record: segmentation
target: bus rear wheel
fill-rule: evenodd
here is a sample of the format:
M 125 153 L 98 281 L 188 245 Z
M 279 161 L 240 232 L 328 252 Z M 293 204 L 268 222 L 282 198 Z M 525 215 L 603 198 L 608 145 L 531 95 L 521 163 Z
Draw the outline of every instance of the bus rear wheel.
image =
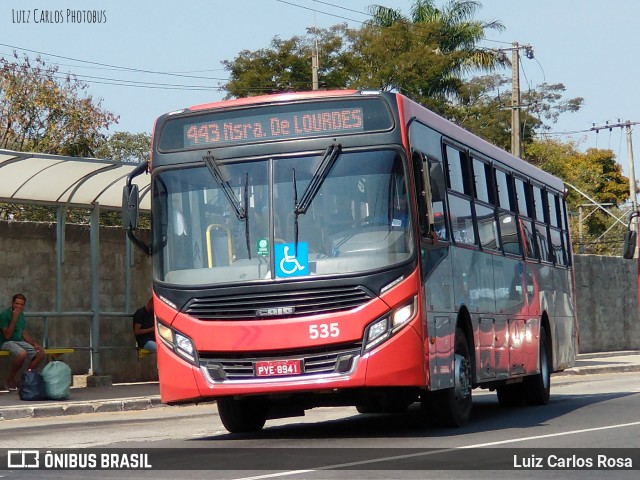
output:
M 224 397 L 217 400 L 217 405 L 220 418 L 222 423 L 227 430 L 232 433 L 241 433 L 256 432 L 261 430 L 266 422 L 269 404 L 267 399 L 256 397 L 250 397 L 238 399 L 230 397 Z
M 551 357 L 545 328 L 540 328 L 539 355 L 539 373 L 533 376 L 525 377 L 523 384 L 525 395 L 525 400 L 528 405 L 544 405 L 548 404 L 550 400 L 551 366 Z

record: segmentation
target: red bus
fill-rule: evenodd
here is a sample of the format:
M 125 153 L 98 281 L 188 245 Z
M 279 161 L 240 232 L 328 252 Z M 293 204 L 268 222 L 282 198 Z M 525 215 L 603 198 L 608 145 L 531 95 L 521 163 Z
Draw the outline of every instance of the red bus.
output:
M 549 403 L 551 373 L 574 365 L 577 341 L 573 278 L 564 185 L 562 181 L 474 136 L 400 94 L 386 92 L 324 91 L 253 97 L 202 105 L 160 116 L 154 128 L 151 161 L 130 174 L 124 193 L 123 221 L 131 239 L 152 255 L 159 379 L 162 402 L 173 404 L 216 400 L 222 424 L 231 432 L 260 431 L 268 419 L 302 415 L 307 408 L 353 405 L 361 412 L 398 412 L 419 401 L 425 413 L 450 425 L 462 425 L 470 418 L 473 388 L 496 390 L 501 405 Z M 138 191 L 133 179 L 147 170 L 151 175 L 152 228 L 150 246 L 136 236 Z

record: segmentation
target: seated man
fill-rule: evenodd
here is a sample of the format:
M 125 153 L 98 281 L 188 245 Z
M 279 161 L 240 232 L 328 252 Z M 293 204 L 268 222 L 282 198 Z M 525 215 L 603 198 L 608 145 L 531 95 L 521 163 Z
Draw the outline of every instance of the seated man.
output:
M 151 298 L 146 305 L 139 308 L 133 315 L 133 324 L 134 334 L 136 338 L 138 348 L 143 348 L 152 352 L 156 352 L 155 330 L 153 302 L 153 298 Z
M 15 377 L 27 357 L 30 359 L 28 369 L 34 369 L 38 367 L 45 355 L 44 349 L 32 339 L 26 330 L 26 321 L 23 312 L 26 301 L 26 297 L 22 294 L 15 294 L 12 299 L 12 306 L 0 312 L 0 326 L 1 332 L 0 336 L 1 348 L 9 352 L 13 357 L 9 370 L 6 387 L 9 391 L 13 391 L 17 390 L 17 382 Z

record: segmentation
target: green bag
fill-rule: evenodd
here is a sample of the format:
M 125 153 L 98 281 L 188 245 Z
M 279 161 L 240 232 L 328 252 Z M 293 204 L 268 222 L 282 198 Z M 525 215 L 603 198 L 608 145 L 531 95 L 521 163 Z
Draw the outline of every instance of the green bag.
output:
M 72 373 L 70 367 L 62 361 L 51 361 L 42 369 L 42 376 L 44 380 L 47 397 L 54 400 L 65 399 L 69 397 L 72 380 Z

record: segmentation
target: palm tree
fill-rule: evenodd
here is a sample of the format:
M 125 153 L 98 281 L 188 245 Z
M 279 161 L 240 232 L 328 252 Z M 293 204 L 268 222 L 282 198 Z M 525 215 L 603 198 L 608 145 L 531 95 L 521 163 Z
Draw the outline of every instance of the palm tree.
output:
M 474 19 L 474 15 L 481 6 L 480 2 L 469 0 L 451 0 L 440 9 L 436 8 L 434 0 L 415 0 L 408 18 L 399 11 L 379 5 L 372 5 L 368 9 L 373 18 L 369 25 L 388 28 L 401 23 L 411 27 L 412 34 L 420 37 L 420 42 L 431 47 L 432 51 L 448 58 L 447 67 L 438 71 L 439 78 L 430 80 L 428 91 L 422 91 L 420 96 L 441 97 L 459 96 L 462 76 L 478 70 L 485 72 L 492 71 L 497 67 L 510 64 L 505 56 L 494 51 L 478 47 L 479 42 L 484 39 L 486 30 L 504 31 L 504 26 L 497 20 L 486 22 Z

